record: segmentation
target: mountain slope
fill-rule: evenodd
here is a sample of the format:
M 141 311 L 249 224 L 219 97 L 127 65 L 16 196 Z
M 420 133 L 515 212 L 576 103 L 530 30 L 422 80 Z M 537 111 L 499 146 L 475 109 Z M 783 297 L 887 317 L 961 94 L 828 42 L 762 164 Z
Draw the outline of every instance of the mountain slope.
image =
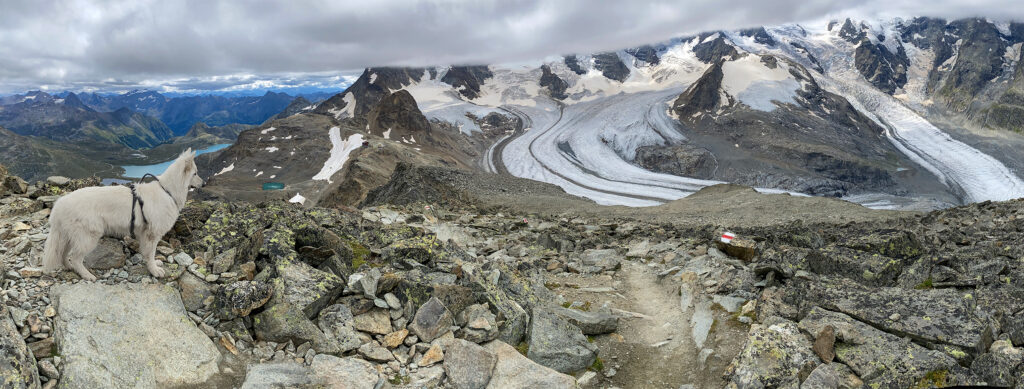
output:
M 61 143 L 39 138 L 19 135 L 0 126 L 0 165 L 6 166 L 11 172 L 20 176 L 30 182 L 44 179 L 52 175 L 62 175 L 70 177 L 87 177 L 96 175 L 109 176 L 119 173 L 119 169 L 109 164 L 66 148 Z
M 230 124 L 240 124 L 255 125 L 261 123 L 285 110 L 297 99 L 285 93 L 268 92 L 261 96 L 230 97 L 215 95 L 168 97 L 154 91 L 133 91 L 124 94 L 114 95 L 84 94 L 82 99 L 87 105 L 98 111 L 114 111 L 124 108 L 143 113 L 160 119 L 177 135 L 183 135 L 196 123 L 202 122 L 210 126 L 220 126 Z M 313 104 L 307 101 L 305 107 Z
M 173 137 L 171 130 L 157 119 L 124 108 L 111 112 L 98 112 L 87 106 L 73 93 L 59 99 L 42 92 L 29 93 L 30 98 L 8 105 L 0 105 L 0 124 L 17 134 L 42 137 L 57 141 L 70 142 L 81 141 L 116 144 L 131 148 L 152 147 Z

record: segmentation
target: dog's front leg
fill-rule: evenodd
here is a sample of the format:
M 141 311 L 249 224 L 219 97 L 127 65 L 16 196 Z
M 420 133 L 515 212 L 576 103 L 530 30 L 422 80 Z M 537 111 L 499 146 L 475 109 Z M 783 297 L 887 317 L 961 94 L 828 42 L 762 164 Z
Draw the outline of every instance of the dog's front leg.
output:
M 159 261 L 155 260 L 155 253 L 159 237 L 150 236 L 150 234 L 146 234 L 140 241 L 140 248 L 147 264 L 147 268 L 152 275 L 157 278 L 161 278 L 165 275 L 165 271 L 162 267 Z

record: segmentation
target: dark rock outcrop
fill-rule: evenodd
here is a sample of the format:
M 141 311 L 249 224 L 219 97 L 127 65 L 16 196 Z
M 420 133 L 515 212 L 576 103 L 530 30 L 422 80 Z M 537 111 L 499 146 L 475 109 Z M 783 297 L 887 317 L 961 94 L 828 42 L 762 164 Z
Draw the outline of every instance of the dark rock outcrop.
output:
M 459 93 L 469 99 L 474 99 L 478 97 L 481 91 L 481 87 L 487 79 L 494 77 L 487 65 L 477 65 L 475 66 L 454 66 L 450 68 L 441 79 L 441 81 L 450 85 L 460 92 Z
M 682 176 L 704 178 L 711 177 L 717 166 L 715 158 L 707 149 L 689 144 L 666 146 L 644 146 L 637 149 L 635 163 L 644 168 L 649 170 Z
M 706 63 L 712 64 L 720 62 L 724 57 L 733 60 L 739 58 L 739 53 L 733 45 L 727 41 L 723 34 L 719 33 L 717 37 L 713 39 L 705 41 L 694 46 L 693 51 L 697 58 Z
M 551 97 L 560 100 L 567 98 L 566 91 L 568 84 L 558 76 L 552 72 L 548 65 L 541 65 L 542 75 L 539 81 L 541 87 L 546 87 L 550 93 Z
M 872 43 L 868 38 L 862 38 L 855 51 L 855 67 L 869 82 L 877 88 L 889 94 L 893 94 L 898 89 L 903 87 L 907 81 L 907 70 L 909 66 L 909 60 L 902 46 L 897 46 L 897 50 L 894 54 L 885 45 Z
M 741 36 L 750 37 L 754 38 L 754 41 L 761 44 L 769 46 L 774 46 L 776 43 L 770 34 L 762 26 L 757 28 L 753 28 L 740 30 L 739 33 Z
M 730 105 L 731 101 L 720 102 L 722 95 L 720 91 L 724 74 L 722 68 L 722 61 L 718 61 L 708 68 L 700 78 L 696 81 L 673 102 L 672 110 L 677 115 L 683 118 L 688 118 L 699 113 L 703 113 L 716 110 L 721 105 Z
M 390 130 L 389 137 L 394 139 L 418 137 L 422 140 L 430 139 L 431 126 L 427 119 L 420 110 L 413 96 L 407 90 L 399 90 L 384 97 L 367 115 L 368 129 L 371 133 L 380 134 Z
M 638 59 L 645 62 L 650 65 L 656 65 L 660 63 L 660 60 L 657 54 L 657 50 L 653 47 L 649 45 L 645 45 L 640 47 L 624 50 L 628 53 L 632 55 Z
M 623 82 L 629 75 L 629 70 L 619 57 L 617 53 L 613 52 L 607 52 L 603 53 L 593 55 L 594 61 L 594 67 L 601 72 L 607 78 L 621 82 Z
M 586 73 L 586 70 L 580 65 L 579 60 L 575 55 L 568 55 L 564 57 L 564 62 L 568 68 L 578 75 L 582 75 Z
M 963 112 L 970 108 L 973 100 L 988 83 L 1001 73 L 1007 43 L 993 24 L 985 19 L 967 19 L 953 22 L 951 26 L 955 28 L 962 42 L 958 50 L 956 60 L 943 86 L 939 91 L 945 100 L 948 108 L 955 112 Z
M 312 112 L 339 117 L 342 111 L 351 109 L 354 117 L 362 117 L 371 111 L 379 102 L 393 90 L 401 89 L 415 81 L 420 81 L 427 71 L 420 68 L 401 68 L 386 67 L 382 68 L 367 68 L 353 84 L 343 92 L 335 95 L 319 104 Z M 349 107 L 346 100 L 354 101 L 355 107 Z

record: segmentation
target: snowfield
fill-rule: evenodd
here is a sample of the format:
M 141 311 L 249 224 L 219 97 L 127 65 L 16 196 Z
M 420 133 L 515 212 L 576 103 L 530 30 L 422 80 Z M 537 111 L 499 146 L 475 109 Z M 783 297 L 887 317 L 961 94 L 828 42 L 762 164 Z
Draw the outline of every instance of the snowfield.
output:
M 789 72 L 789 66 L 781 61 L 773 70 L 763 63 L 759 56 L 750 55 L 734 61 L 725 62 L 722 67 L 723 73 L 722 87 L 726 93 L 735 97 L 744 104 L 754 109 L 765 111 L 773 111 L 776 107 L 774 101 L 785 103 L 795 103 L 796 91 L 801 88 L 800 84 Z
M 339 127 L 332 127 L 329 131 L 329 136 L 332 146 L 329 157 L 325 162 L 322 168 L 317 174 L 313 176 L 312 180 L 326 180 L 330 183 L 330 179 L 337 171 L 341 170 L 352 151 L 362 146 L 363 138 L 362 134 L 354 134 L 343 140 L 341 136 Z

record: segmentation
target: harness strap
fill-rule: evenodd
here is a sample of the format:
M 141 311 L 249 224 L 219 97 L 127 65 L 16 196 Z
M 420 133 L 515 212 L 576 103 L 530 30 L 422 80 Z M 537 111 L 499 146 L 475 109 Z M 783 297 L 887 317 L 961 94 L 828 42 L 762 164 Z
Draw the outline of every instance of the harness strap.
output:
M 137 194 L 134 183 L 129 185 L 132 196 L 132 206 L 130 222 L 130 235 L 132 239 L 136 239 L 135 228 L 134 230 L 135 220 L 135 204 L 138 203 L 140 212 L 142 216 L 144 225 L 149 223 L 145 215 L 144 210 L 144 203 L 141 197 Z
M 164 191 L 170 197 L 177 203 L 177 201 L 174 197 L 162 184 L 156 176 L 150 173 L 146 173 L 140 180 L 140 183 L 145 180 L 146 177 L 150 177 L 159 184 L 159 185 Z
M 132 197 L 132 207 L 130 221 L 130 235 L 132 239 L 136 239 L 135 227 L 135 204 L 138 203 L 140 214 L 142 215 L 143 225 L 148 224 L 148 221 L 144 212 L 144 203 L 141 197 L 136 193 L 135 183 L 130 183 L 129 187 Z M 153 178 L 169 197 L 177 204 L 177 201 L 174 197 L 162 184 L 157 177 L 150 173 L 146 173 L 140 180 L 140 185 L 147 176 Z

